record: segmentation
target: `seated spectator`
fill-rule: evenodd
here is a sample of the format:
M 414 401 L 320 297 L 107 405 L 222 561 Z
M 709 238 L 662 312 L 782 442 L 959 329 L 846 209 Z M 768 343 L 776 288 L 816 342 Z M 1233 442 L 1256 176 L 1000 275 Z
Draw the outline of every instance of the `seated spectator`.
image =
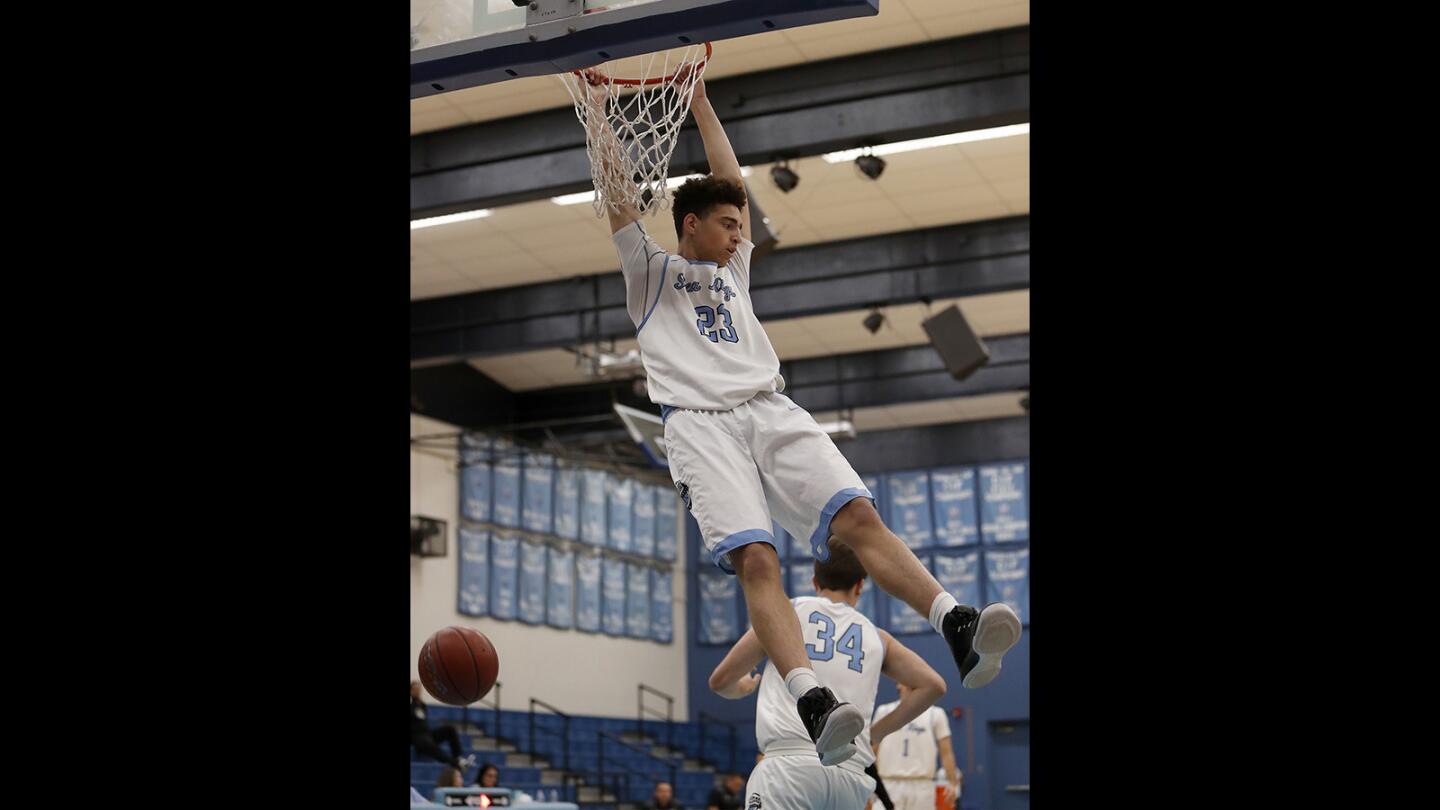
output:
M 431 730 L 428 723 L 428 708 L 420 698 L 422 686 L 419 681 L 412 681 L 410 690 L 411 694 L 411 743 L 419 753 L 428 756 L 462 771 L 474 765 L 474 757 L 461 757 L 461 745 L 458 733 L 452 726 L 441 726 Z M 447 757 L 437 743 L 437 739 L 447 742 L 451 755 Z
M 482 765 L 476 779 L 475 785 L 481 787 L 499 787 L 499 782 L 498 777 L 499 773 L 497 765 L 487 762 Z
M 436 788 L 464 787 L 464 782 L 462 774 L 459 770 L 448 766 L 443 768 L 437 780 Z
M 674 799 L 673 787 L 670 783 L 661 781 L 656 784 L 653 795 L 647 803 L 642 806 L 642 810 L 684 810 Z
M 740 810 L 744 802 L 743 779 L 741 775 L 737 773 L 726 774 L 722 787 L 712 791 L 707 801 L 707 810 Z

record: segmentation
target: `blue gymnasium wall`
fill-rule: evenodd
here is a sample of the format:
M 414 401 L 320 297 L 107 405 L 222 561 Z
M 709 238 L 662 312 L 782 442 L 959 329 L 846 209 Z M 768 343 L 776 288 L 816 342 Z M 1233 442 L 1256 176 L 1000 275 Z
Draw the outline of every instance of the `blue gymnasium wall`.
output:
M 1021 640 L 1006 656 L 1001 676 L 981 690 L 964 690 L 959 684 L 958 671 L 943 640 L 932 631 L 896 637 L 947 679 L 948 691 L 938 704 L 950 715 L 957 764 L 965 774 L 964 810 L 993 810 L 992 787 L 989 782 L 990 723 L 1000 721 L 1029 721 L 1030 628 L 1028 623 Z M 863 475 L 955 465 L 975 464 L 1030 457 L 1028 416 L 1015 418 L 867 433 L 838 445 L 851 464 Z M 733 702 L 713 694 L 708 687 L 708 677 L 730 647 L 699 644 L 696 637 L 699 618 L 698 579 L 700 566 L 714 567 L 701 544 L 697 523 L 686 513 L 686 540 L 689 550 L 686 580 L 692 598 L 686 600 L 687 621 L 692 629 L 687 638 L 688 692 L 691 720 L 697 720 L 700 711 L 740 721 L 745 740 L 753 749 L 755 696 Z M 882 677 L 876 705 L 898 699 L 893 681 Z M 888 618 L 886 598 L 876 600 L 878 616 L 870 617 L 884 628 Z M 969 720 L 974 751 L 967 750 L 967 720 L 953 717 L 953 709 L 962 707 Z M 742 596 L 739 608 L 742 628 L 749 625 Z M 742 763 L 742 771 L 754 765 L 753 761 Z

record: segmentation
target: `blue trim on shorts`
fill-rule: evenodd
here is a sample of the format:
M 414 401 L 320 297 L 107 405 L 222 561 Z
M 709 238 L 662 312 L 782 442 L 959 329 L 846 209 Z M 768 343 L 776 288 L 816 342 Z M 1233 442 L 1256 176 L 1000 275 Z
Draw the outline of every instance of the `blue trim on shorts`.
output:
M 668 271 L 669 256 L 667 256 L 664 266 L 662 266 L 662 273 L 657 286 L 657 293 L 650 309 L 646 313 L 638 327 L 636 333 L 637 337 L 641 331 L 658 304 L 661 295 L 666 285 L 666 279 Z
M 675 407 L 662 404 L 661 407 L 662 426 L 667 421 L 671 413 L 677 410 Z
M 830 526 L 836 513 L 852 500 L 862 497 L 867 498 L 874 502 L 874 496 L 864 487 L 857 488 L 851 487 L 840 490 L 831 497 L 821 511 L 819 524 L 810 538 L 810 543 L 813 557 L 822 562 L 827 561 L 829 557 L 828 541 L 830 536 Z
M 773 535 L 770 531 L 759 529 L 750 529 L 730 535 L 719 542 L 711 551 L 716 566 L 726 573 L 732 575 L 736 573 L 725 558 L 729 552 L 742 546 L 758 542 L 763 542 L 771 545 L 772 549 L 776 548 Z

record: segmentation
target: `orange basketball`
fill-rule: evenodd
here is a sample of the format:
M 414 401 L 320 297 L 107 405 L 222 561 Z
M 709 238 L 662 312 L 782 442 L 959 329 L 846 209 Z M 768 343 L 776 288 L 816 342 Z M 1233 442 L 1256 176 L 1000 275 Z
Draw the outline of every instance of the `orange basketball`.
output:
M 437 700 L 448 705 L 463 706 L 479 701 L 491 690 L 498 676 L 498 656 L 493 646 L 485 635 L 469 627 L 451 626 L 437 631 L 423 645 L 418 659 L 420 680 L 426 691 Z

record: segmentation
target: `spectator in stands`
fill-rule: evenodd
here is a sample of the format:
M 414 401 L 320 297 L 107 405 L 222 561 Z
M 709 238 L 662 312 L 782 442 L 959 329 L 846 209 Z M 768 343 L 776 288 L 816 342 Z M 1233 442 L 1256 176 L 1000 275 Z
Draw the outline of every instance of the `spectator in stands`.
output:
M 464 787 L 464 783 L 462 773 L 458 770 L 448 766 L 443 768 L 437 780 L 436 788 Z
M 462 771 L 474 765 L 474 757 L 461 757 L 461 745 L 458 733 L 453 727 L 443 725 L 431 730 L 428 723 L 428 710 L 425 703 L 420 699 L 422 686 L 419 681 L 411 681 L 411 743 L 419 753 L 428 756 Z M 437 743 L 437 738 L 447 743 L 451 752 L 450 756 L 446 756 Z
M 707 801 L 707 810 L 741 810 L 744 801 L 743 778 L 739 773 L 730 773 L 725 776 L 722 787 L 712 791 Z
M 496 765 L 487 762 L 482 765 L 476 780 L 476 785 L 480 787 L 499 787 L 498 781 L 499 771 Z
M 656 784 L 652 798 L 643 806 L 641 810 L 684 810 L 674 800 L 673 786 L 669 783 L 661 781 Z

